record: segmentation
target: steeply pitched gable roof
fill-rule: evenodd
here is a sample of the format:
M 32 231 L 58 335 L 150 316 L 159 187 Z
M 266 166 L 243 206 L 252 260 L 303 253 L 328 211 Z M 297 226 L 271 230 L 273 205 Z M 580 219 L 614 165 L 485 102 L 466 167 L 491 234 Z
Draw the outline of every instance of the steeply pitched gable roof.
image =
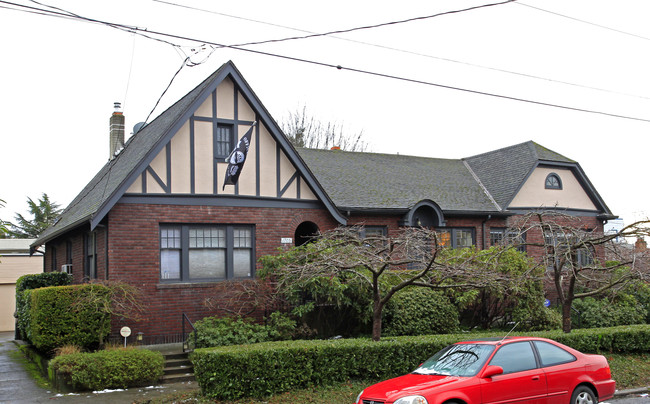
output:
M 277 143 L 302 174 L 311 188 L 337 221 L 345 224 L 345 219 L 336 208 L 309 171 L 261 102 L 232 62 L 227 62 L 200 84 L 130 138 L 121 152 L 104 166 L 68 206 L 63 212 L 56 223 L 41 234 L 33 246 L 41 245 L 59 235 L 87 222 L 92 229 L 103 219 L 122 196 L 129 186 L 141 173 L 162 148 L 189 118 L 195 110 L 225 78 L 230 77 L 239 87 L 244 95 L 273 134 Z
M 310 149 L 299 148 L 298 151 L 313 173 L 339 209 L 343 210 L 406 211 L 422 200 L 432 200 L 446 212 L 498 212 L 497 208 L 461 160 L 418 157 L 411 156 Z

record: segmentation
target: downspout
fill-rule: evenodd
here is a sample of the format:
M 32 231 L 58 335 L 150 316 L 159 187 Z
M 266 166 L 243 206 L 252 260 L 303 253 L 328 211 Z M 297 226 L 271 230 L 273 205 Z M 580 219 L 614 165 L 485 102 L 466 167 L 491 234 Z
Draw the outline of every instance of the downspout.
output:
M 109 265 L 108 259 L 109 261 L 108 248 L 108 244 L 109 246 L 108 239 L 108 228 L 107 226 L 102 224 L 98 224 L 96 227 L 105 229 L 104 230 L 105 240 L 105 278 L 106 282 L 108 280 L 109 272 Z
M 481 225 L 482 227 L 482 249 L 485 250 L 486 248 L 486 232 L 485 234 L 486 227 L 485 225 L 487 221 L 491 219 L 491 214 L 488 214 L 487 218 L 483 221 Z

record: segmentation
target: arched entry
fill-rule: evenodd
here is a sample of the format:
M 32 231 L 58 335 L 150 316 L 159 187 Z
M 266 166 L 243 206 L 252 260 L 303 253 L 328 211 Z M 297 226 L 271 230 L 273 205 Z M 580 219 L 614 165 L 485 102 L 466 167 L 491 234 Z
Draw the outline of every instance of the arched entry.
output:
M 435 202 L 428 200 L 423 200 L 414 205 L 404 217 L 402 223 L 403 225 L 407 226 L 436 227 L 445 226 L 444 216 L 441 209 Z
M 298 226 L 295 231 L 294 238 L 295 246 L 300 246 L 309 242 L 313 241 L 314 237 L 319 235 L 320 231 L 318 227 L 315 223 L 309 221 L 305 221 Z

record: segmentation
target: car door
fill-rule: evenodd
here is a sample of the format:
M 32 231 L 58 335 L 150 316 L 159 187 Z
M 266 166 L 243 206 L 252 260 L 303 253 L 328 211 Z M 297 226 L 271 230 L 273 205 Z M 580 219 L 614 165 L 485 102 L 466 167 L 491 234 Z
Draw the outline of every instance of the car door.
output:
M 573 390 L 579 377 L 584 374 L 584 367 L 579 364 L 576 357 L 572 354 L 559 347 L 544 341 L 534 341 L 533 343 L 537 350 L 541 366 L 547 378 L 547 392 L 549 404 L 563 404 L 569 402 Z
M 482 403 L 520 403 L 547 404 L 547 392 L 546 377 L 543 371 L 539 368 L 536 357 L 530 342 L 524 341 L 504 344 L 500 346 L 488 364 L 502 367 L 505 373 L 481 380 Z

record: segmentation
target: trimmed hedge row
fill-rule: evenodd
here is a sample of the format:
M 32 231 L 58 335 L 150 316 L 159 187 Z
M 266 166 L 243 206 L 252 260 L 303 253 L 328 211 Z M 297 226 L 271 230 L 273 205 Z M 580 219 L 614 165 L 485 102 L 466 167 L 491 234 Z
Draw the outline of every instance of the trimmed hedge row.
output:
M 82 390 L 99 390 L 113 388 L 125 388 L 146 385 L 159 379 L 163 375 L 164 359 L 160 352 L 131 348 L 119 348 L 121 349 L 105 350 L 92 353 L 75 353 L 58 356 L 51 361 L 49 366 L 50 378 L 55 373 L 63 377 L 64 381 L 75 389 Z
M 110 333 L 110 315 L 100 309 L 104 306 L 110 304 L 110 292 L 107 287 L 97 284 L 87 284 L 83 285 L 61 286 L 35 289 L 28 292 L 30 296 L 29 311 L 29 320 L 30 339 L 33 345 L 41 352 L 50 352 L 59 347 L 66 345 L 75 345 L 88 349 L 92 349 L 102 344 L 104 339 Z
M 269 342 L 256 344 L 197 349 L 190 356 L 198 383 L 206 396 L 231 400 L 249 396 L 260 397 L 308 386 L 333 384 L 353 379 L 369 378 L 386 379 L 410 372 L 420 363 L 447 345 L 464 340 L 503 336 L 503 332 L 502 333 L 454 334 L 410 337 L 389 337 L 377 342 L 366 339 L 357 339 Z M 525 333 L 529 335 L 550 338 L 584 352 L 650 352 L 650 325 L 641 325 L 596 329 L 577 330 L 567 335 L 559 331 Z
M 73 277 L 69 274 L 57 272 L 48 272 L 50 273 L 30 274 L 24 275 L 18 278 L 16 282 L 16 302 L 17 324 L 21 339 L 27 341 L 31 341 L 30 319 L 30 312 L 31 290 L 44 287 L 55 286 L 63 286 L 70 285 Z

